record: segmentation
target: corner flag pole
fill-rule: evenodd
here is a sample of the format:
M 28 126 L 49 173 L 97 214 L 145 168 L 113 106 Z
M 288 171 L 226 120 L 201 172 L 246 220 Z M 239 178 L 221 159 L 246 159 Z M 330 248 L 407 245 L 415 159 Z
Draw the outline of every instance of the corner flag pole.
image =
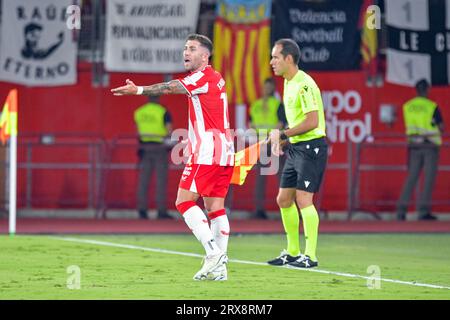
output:
M 9 170 L 10 174 L 9 185 L 9 233 L 12 237 L 16 232 L 16 198 L 17 176 L 17 135 L 11 135 L 10 142 L 10 153 Z
M 18 110 L 17 89 L 13 89 L 9 93 L 4 106 L 3 109 L 0 120 L 0 139 L 4 145 L 9 137 L 10 142 L 9 145 L 9 233 L 12 237 L 16 232 L 16 198 L 17 176 L 17 131 Z

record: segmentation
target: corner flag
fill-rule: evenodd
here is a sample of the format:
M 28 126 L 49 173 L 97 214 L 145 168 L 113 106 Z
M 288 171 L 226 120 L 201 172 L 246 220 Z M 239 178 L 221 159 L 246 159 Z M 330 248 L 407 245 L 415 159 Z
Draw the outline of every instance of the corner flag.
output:
M 12 89 L 9 93 L 3 108 L 0 120 L 0 140 L 4 146 L 9 137 L 12 136 L 17 137 L 17 89 Z
M 5 102 L 0 119 L 0 139 L 4 146 L 8 139 L 10 140 L 9 147 L 9 231 L 10 235 L 14 235 L 16 231 L 16 197 L 17 175 L 17 128 L 18 116 L 17 118 L 18 108 L 17 89 L 13 89 L 9 93 Z
M 266 139 L 261 141 L 246 148 L 240 151 L 235 154 L 235 164 L 230 184 L 242 185 L 244 183 L 248 173 L 257 162 L 260 156 L 260 147 L 262 143 L 266 143 Z

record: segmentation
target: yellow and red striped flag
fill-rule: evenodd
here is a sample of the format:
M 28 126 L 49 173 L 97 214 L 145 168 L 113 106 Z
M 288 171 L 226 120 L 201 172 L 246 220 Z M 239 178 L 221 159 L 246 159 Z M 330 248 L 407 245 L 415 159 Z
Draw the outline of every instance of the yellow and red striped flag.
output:
M 361 25 L 361 52 L 363 59 L 363 67 L 370 75 L 374 75 L 376 73 L 377 63 L 378 41 L 377 36 L 377 29 L 372 26 L 368 26 L 368 21 L 373 14 L 368 8 L 373 4 L 373 0 L 364 0 L 361 13 L 361 19 L 360 23 Z
M 17 102 L 17 89 L 12 89 L 9 93 L 5 102 L 0 119 L 0 139 L 3 145 L 6 143 L 7 139 L 11 136 L 17 136 L 17 117 L 18 119 L 17 113 L 18 109 Z
M 270 30 L 271 0 L 218 0 L 217 5 L 217 16 L 214 26 L 214 44 L 213 65 L 216 70 L 221 73 L 227 84 L 227 91 L 228 101 L 233 104 L 250 104 L 262 95 L 261 89 L 265 79 L 272 76 L 270 65 Z

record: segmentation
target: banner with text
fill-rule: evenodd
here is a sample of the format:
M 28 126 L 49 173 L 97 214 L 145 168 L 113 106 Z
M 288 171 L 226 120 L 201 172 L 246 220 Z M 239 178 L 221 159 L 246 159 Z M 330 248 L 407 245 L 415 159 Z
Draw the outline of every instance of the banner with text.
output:
M 73 38 L 73 31 L 68 22 L 69 17 L 67 11 L 73 0 L 3 0 L 1 14 L 0 57 L 0 80 L 30 86 L 51 86 L 68 85 L 76 83 L 77 42 Z
M 140 72 L 171 73 L 184 71 L 183 58 L 183 51 L 186 38 L 189 34 L 195 32 L 199 11 L 200 0 L 108 0 L 107 5 L 107 13 L 105 55 L 105 66 L 108 71 L 129 72 Z
M 424 78 L 434 85 L 449 85 L 450 75 L 450 0 L 386 0 L 386 19 L 388 40 L 387 57 L 387 81 L 396 84 L 408 86 L 414 86 L 418 80 Z
M 350 0 L 346 1 L 334 0 L 323 2 L 315 2 L 303 0 L 291 0 L 274 2 L 274 22 L 272 26 L 273 32 L 273 42 L 281 38 L 292 38 L 299 44 L 302 53 L 300 63 L 301 68 L 305 70 L 348 70 L 359 69 L 361 60 L 359 31 L 358 26 L 362 0 Z

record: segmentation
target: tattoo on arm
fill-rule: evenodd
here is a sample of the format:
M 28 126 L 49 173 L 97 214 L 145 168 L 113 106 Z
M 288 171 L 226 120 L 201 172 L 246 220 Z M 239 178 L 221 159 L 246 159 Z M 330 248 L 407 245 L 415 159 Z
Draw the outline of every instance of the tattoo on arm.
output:
M 155 84 L 154 85 L 146 86 L 143 87 L 143 95 L 154 96 L 158 96 L 168 94 L 184 94 L 188 93 L 181 83 L 177 80 L 173 80 L 168 82 Z

